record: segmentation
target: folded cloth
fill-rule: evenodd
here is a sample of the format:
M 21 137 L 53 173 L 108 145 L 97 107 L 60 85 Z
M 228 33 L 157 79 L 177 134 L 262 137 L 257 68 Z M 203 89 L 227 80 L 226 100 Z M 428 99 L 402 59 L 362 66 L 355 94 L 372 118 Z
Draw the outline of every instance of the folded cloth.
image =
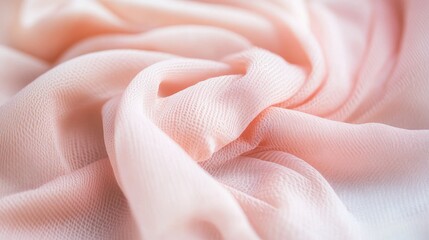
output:
M 202 1 L 150 0 L 2 0 L 0 4 L 0 239 L 328 239 L 429 239 L 429 67 L 429 0 L 370 0 L 352 1 L 330 0 L 208 0 Z

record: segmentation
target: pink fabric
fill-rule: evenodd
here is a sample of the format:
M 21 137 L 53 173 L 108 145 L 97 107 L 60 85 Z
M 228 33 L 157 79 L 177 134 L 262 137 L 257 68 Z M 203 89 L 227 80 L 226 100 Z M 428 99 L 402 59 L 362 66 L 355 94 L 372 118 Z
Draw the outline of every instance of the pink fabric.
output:
M 0 239 L 429 239 L 429 0 L 298 1 L 286 0 L 155 1 L 73 0 L 0 0 Z

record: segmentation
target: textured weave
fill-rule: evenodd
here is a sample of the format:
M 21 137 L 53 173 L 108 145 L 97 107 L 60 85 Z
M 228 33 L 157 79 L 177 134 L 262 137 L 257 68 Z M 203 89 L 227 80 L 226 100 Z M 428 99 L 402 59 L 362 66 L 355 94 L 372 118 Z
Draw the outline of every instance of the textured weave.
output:
M 368 0 L 352 1 L 330 0 L 208 0 L 204 1 L 154 0 L 0 0 L 0 239 L 232 239 L 261 239 L 274 240 L 297 239 L 429 239 L 429 0 Z

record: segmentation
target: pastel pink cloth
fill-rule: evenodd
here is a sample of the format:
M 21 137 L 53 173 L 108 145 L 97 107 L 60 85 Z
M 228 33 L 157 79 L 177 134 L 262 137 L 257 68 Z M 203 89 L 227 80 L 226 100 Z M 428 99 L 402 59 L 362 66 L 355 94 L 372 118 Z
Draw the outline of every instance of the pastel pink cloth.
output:
M 120 0 L 0 0 L 0 239 L 333 239 L 429 239 L 429 0 L 363 0 L 357 1 L 323 0 L 316 1 L 270 0 L 170 1 Z

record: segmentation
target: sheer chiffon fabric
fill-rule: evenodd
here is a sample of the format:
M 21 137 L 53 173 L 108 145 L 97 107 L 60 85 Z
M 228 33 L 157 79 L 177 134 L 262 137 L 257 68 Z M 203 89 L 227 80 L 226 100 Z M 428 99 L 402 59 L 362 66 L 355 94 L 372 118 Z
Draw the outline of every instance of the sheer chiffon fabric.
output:
M 156 1 L 134 0 L 33 0 L 13 1 L 1 0 L 0 9 L 0 239 L 428 239 L 429 232 L 429 1 L 421 0 L 340 1 L 330 0 L 289 1 L 285 0 Z

